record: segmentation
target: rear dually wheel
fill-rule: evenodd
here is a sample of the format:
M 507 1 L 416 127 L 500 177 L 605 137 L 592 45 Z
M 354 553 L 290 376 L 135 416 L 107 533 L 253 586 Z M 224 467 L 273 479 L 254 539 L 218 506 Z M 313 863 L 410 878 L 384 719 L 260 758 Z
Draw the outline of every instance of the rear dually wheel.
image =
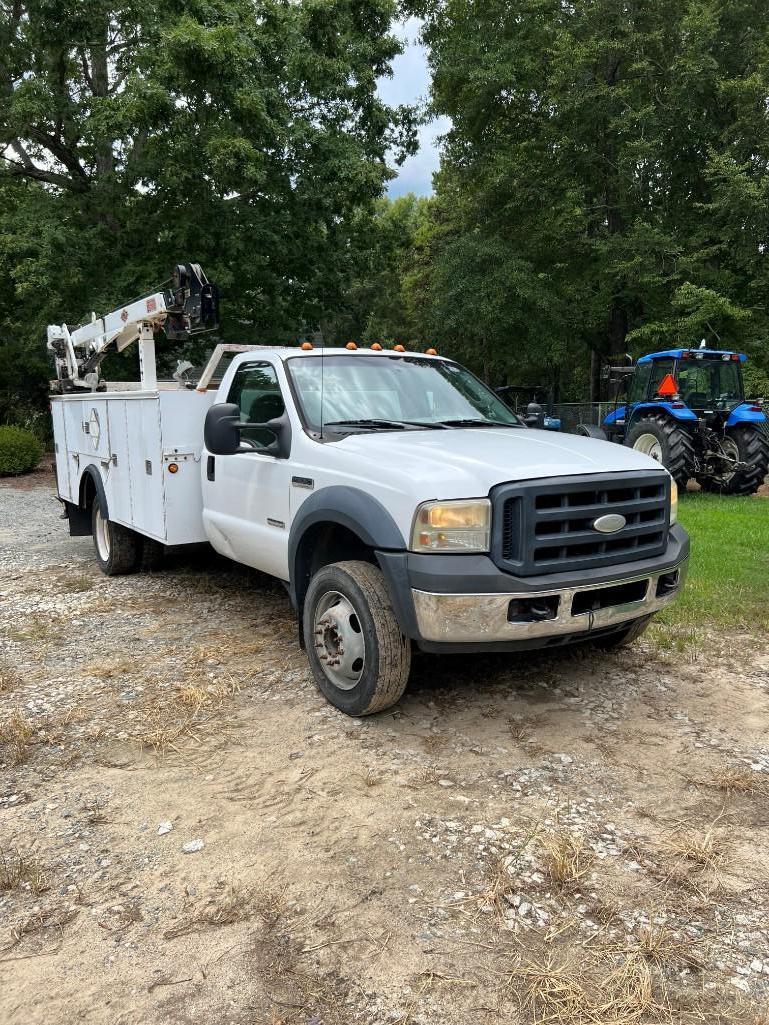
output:
M 127 574 L 135 571 L 140 566 L 142 555 L 142 537 L 132 530 L 110 521 L 104 513 L 98 494 L 94 499 L 92 509 L 92 530 L 96 559 L 101 571 L 109 576 Z

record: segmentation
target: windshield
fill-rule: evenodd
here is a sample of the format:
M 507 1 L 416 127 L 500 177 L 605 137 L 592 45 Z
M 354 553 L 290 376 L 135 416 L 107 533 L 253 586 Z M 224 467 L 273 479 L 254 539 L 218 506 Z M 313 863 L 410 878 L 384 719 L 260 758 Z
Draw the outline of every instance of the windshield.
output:
M 411 429 L 474 424 L 519 427 L 520 422 L 512 411 L 490 390 L 465 369 L 453 363 L 410 356 L 329 355 L 290 358 L 286 363 L 308 429 L 319 432 L 322 427 L 331 426 L 335 429 Z
M 729 403 L 741 401 L 743 397 L 739 364 L 734 360 L 679 360 L 677 369 L 678 373 L 677 379 L 680 397 L 689 408 L 701 409 L 720 403 Z

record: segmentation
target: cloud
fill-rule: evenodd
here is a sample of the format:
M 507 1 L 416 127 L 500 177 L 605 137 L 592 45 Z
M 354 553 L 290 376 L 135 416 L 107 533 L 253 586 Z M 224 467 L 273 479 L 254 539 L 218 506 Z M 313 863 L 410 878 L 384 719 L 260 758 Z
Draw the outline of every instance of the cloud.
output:
M 421 19 L 411 18 L 397 26 L 396 33 L 405 45 L 404 52 L 393 60 L 393 76 L 378 79 L 378 92 L 384 101 L 393 106 L 405 104 L 424 104 L 429 97 L 430 77 L 426 49 L 419 41 Z M 394 198 L 410 191 L 420 195 L 432 194 L 432 176 L 439 166 L 438 137 L 447 131 L 450 125 L 449 118 L 442 117 L 420 127 L 418 134 L 419 150 L 415 156 L 408 158 L 400 168 L 391 163 L 398 176 L 388 185 L 388 194 Z

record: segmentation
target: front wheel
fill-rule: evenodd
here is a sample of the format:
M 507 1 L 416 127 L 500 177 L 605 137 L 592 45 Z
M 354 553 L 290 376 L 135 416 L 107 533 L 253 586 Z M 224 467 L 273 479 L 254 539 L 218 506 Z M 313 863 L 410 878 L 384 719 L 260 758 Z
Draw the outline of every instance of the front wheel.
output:
M 94 500 L 92 510 L 92 532 L 97 563 L 104 574 L 109 576 L 125 574 L 133 572 L 139 567 L 142 557 L 142 537 L 133 531 L 109 520 L 104 513 L 98 494 Z
M 695 462 L 694 447 L 690 434 L 670 417 L 659 415 L 648 415 L 640 418 L 629 431 L 625 440 L 625 445 L 657 461 L 667 469 L 681 490 L 685 489 L 688 481 L 693 475 Z
M 620 630 L 588 642 L 593 646 L 605 650 L 612 650 L 624 647 L 632 643 L 642 635 L 650 625 L 651 617 L 643 617 L 635 620 Z
M 400 631 L 391 603 L 383 575 L 377 567 L 361 561 L 347 561 L 324 566 L 313 576 L 308 589 L 303 612 L 303 636 L 311 668 L 317 686 L 330 703 L 348 715 L 369 715 L 389 707 L 399 700 L 408 682 L 411 659 L 410 642 Z

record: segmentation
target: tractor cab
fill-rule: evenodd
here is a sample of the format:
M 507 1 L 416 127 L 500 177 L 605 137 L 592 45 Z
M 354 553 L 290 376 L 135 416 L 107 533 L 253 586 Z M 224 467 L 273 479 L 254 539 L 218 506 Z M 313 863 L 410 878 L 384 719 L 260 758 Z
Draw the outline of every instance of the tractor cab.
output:
M 680 403 L 701 416 L 711 417 L 718 412 L 730 412 L 745 401 L 741 365 L 746 359 L 745 354 L 705 349 L 679 349 L 645 355 L 637 363 L 628 396 L 630 404 L 661 399 Z
M 614 407 L 604 420 L 601 428 L 583 424 L 581 432 L 627 445 L 664 464 L 679 485 L 684 487 L 689 479 L 696 479 L 704 489 L 729 494 L 753 494 L 762 483 L 769 467 L 769 430 L 761 399 L 746 400 L 741 368 L 747 357 L 740 353 L 703 347 L 672 349 L 644 355 L 632 366 L 610 368 L 611 377 L 617 384 Z

